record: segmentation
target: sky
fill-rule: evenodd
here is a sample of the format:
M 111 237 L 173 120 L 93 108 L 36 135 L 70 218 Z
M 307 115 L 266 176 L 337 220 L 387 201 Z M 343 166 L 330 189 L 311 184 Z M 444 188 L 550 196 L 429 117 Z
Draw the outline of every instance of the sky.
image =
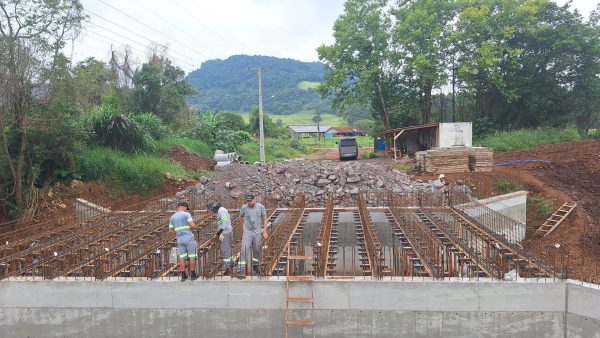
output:
M 332 28 L 336 19 L 343 11 L 343 0 L 135 0 L 81 0 L 85 11 L 89 18 L 81 35 L 67 50 L 76 62 L 91 56 L 108 61 L 111 42 L 117 48 L 128 44 L 139 60 L 144 60 L 149 45 L 153 42 L 167 46 L 169 56 L 176 64 L 187 72 L 198 68 L 203 61 L 219 58 L 224 59 L 232 55 L 265 55 L 307 61 L 318 61 L 316 48 L 323 43 L 332 44 Z
M 214 59 L 225 59 L 230 56 L 239 54 L 272 56 L 307 61 L 318 61 L 316 50 L 319 45 L 333 43 L 332 30 L 334 22 L 343 12 L 343 0 L 80 0 L 89 19 L 79 37 L 65 49 L 75 62 L 91 57 L 107 61 L 111 45 L 118 50 L 129 44 L 135 60 L 141 64 L 146 58 L 149 44 L 156 43 L 167 47 L 169 57 L 186 72 L 198 69 L 203 61 Z M 587 18 L 598 2 L 591 0 L 573 0 L 571 5 Z M 562 5 L 569 0 L 555 0 Z

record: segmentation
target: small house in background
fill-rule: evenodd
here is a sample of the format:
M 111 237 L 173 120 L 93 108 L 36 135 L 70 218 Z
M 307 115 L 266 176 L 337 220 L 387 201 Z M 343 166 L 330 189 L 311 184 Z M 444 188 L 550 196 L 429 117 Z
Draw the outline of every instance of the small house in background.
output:
M 291 132 L 294 139 L 306 138 L 311 137 L 316 137 L 320 134 L 321 137 L 324 137 L 325 133 L 333 127 L 326 125 L 319 125 L 321 126 L 313 125 L 288 125 L 287 127 Z
M 360 128 L 356 127 L 332 127 L 330 130 L 326 131 L 326 134 L 330 134 L 334 137 L 348 137 L 363 136 L 367 136 L 367 132 L 364 130 Z

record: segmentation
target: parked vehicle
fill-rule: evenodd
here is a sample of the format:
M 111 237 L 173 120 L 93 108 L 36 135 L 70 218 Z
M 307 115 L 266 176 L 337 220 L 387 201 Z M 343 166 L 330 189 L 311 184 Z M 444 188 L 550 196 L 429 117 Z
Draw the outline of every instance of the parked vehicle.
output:
M 358 146 L 356 138 L 352 137 L 343 138 L 338 142 L 339 154 L 340 160 L 349 159 L 356 159 L 358 155 Z

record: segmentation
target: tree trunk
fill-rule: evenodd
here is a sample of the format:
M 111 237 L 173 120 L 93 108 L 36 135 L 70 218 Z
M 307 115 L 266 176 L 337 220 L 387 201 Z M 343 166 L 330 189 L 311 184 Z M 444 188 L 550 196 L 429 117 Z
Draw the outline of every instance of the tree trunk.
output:
M 382 108 L 383 115 L 384 119 L 384 123 L 385 129 L 391 129 L 390 117 L 389 112 L 385 103 L 385 101 L 381 84 L 380 80 L 377 84 L 378 90 L 378 94 Z
M 428 124 L 430 120 L 432 103 L 431 93 L 433 88 L 433 81 L 427 81 L 423 89 L 423 91 L 421 97 L 421 105 L 423 124 Z

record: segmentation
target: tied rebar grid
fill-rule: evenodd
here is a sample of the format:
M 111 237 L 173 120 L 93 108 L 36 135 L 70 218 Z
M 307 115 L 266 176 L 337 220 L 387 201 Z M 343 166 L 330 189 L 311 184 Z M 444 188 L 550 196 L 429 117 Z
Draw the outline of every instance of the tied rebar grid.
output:
M 527 263 L 525 267 L 528 272 L 533 273 L 537 276 L 561 278 L 562 268 L 557 273 L 555 268 L 550 264 L 532 254 L 527 252 L 515 244 L 518 239 L 524 239 L 525 235 L 525 226 L 473 200 L 469 196 L 455 192 L 451 199 L 450 213 L 456 220 L 482 232 L 489 236 L 501 247 L 515 256 L 514 261 L 518 268 L 521 262 Z
M 401 215 L 400 214 L 399 208 L 392 205 L 385 213 L 387 220 L 392 226 L 392 231 L 394 242 L 392 253 L 393 254 L 392 275 L 397 276 L 427 276 L 431 275 L 431 269 L 429 265 L 425 266 L 420 251 L 416 250 L 412 240 L 408 237 L 395 214 Z
M 363 237 L 363 245 L 366 252 L 367 260 L 360 265 L 365 267 L 363 273 L 377 278 L 381 278 L 384 269 L 383 265 L 384 259 L 382 248 L 377 234 L 371 220 L 367 206 L 364 193 L 359 193 L 359 214 L 362 227 Z M 363 265 L 368 262 L 368 267 Z
M 24 222 L 13 222 L 17 224 L 13 230 L 0 234 L 0 261 L 6 261 L 7 258 L 18 253 L 22 255 L 34 250 L 36 246 L 39 248 L 60 237 L 66 236 L 78 230 L 78 229 L 96 225 L 101 223 L 109 218 L 114 217 L 120 210 L 138 210 L 142 204 L 150 202 L 150 200 L 140 201 L 138 198 L 129 198 L 129 199 L 117 201 L 110 205 L 103 207 L 94 207 L 76 211 L 77 215 L 62 216 L 45 219 L 41 222 L 36 220 L 32 220 Z M 166 196 L 161 196 L 151 199 L 155 201 L 162 200 Z
M 322 220 L 317 238 L 317 243 L 314 247 L 314 255 L 315 259 L 314 263 L 315 267 L 315 277 L 325 277 L 329 263 L 333 263 L 335 251 L 331 251 L 332 245 L 331 247 L 332 230 L 334 214 L 334 203 L 333 194 L 329 193 L 325 210 L 323 214 Z
M 476 277 L 485 276 L 496 278 L 502 278 L 503 270 L 496 260 L 481 255 L 484 251 L 480 246 L 484 243 L 488 244 L 475 234 L 464 229 L 459 229 L 453 228 L 441 218 L 435 216 L 434 212 L 440 212 L 440 209 L 431 209 L 423 207 L 417 210 L 416 214 L 420 221 L 446 241 L 446 251 L 444 256 L 446 260 L 442 266 L 448 267 L 447 276 L 462 274 L 471 277 L 473 273 Z M 494 254 L 493 258 L 502 259 Z
M 286 210 L 278 224 L 263 244 L 261 255 L 260 269 L 267 277 L 277 271 L 282 271 L 281 260 L 294 234 L 297 227 L 300 223 L 305 212 L 305 199 L 303 194 L 299 194 L 295 199 L 292 207 Z

